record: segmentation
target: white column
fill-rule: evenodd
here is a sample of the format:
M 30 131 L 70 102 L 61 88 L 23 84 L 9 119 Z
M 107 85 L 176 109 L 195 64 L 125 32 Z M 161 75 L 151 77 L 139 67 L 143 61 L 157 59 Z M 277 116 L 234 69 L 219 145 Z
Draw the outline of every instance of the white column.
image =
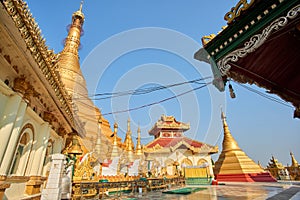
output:
M 47 183 L 46 187 L 42 192 L 41 200 L 60 200 L 61 198 L 61 184 L 63 172 L 65 157 L 63 154 L 55 154 L 53 155 L 52 156 L 52 161 Z
M 40 165 L 44 165 L 43 164 L 45 153 L 44 153 L 46 149 L 47 145 L 48 137 L 49 137 L 50 127 L 48 122 L 46 122 L 42 124 L 36 129 L 39 129 L 35 131 L 34 145 L 33 146 L 30 158 L 30 163 L 28 171 L 30 176 L 37 176 L 41 175 L 39 172 Z
M 0 165 L 1 165 L 8 143 L 9 142 L 11 133 L 14 127 L 14 124 L 19 113 L 18 112 L 20 104 L 22 98 L 17 94 L 14 95 L 10 97 L 7 97 L 8 99 L 6 104 L 2 104 L 0 108 L 4 110 L 0 120 L 0 133 L 1 137 L 0 144 Z
M 27 104 L 23 100 L 20 104 L 17 114 L 16 118 L 7 147 L 6 146 L 6 151 L 3 157 L 3 162 L 1 163 L 0 170 L 0 175 L 7 175 L 11 167 L 13 158 L 15 153 L 16 147 L 17 146 L 20 132 L 20 129 L 23 123 L 23 120 L 25 115 Z
M 45 156 L 48 143 L 48 139 L 50 134 L 50 130 L 51 130 L 50 126 L 48 122 L 47 122 L 42 125 L 42 129 L 40 133 L 37 134 L 40 134 L 42 136 L 41 141 L 42 142 L 40 146 L 36 152 L 35 157 L 35 163 L 39 166 L 37 166 L 38 168 L 37 175 L 41 176 L 42 174 L 42 172 Z

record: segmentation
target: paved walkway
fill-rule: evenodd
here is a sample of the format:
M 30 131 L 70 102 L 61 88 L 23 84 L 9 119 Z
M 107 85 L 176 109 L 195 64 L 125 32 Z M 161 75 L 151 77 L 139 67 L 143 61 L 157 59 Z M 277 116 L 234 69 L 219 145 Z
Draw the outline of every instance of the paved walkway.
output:
M 300 187 L 291 187 L 287 189 L 267 199 L 268 200 L 277 200 L 290 199 L 294 198 L 296 200 L 297 197 L 298 196 L 300 200 Z M 297 196 L 296 195 L 297 193 Z
M 201 199 L 210 200 L 264 200 L 268 199 L 269 200 L 300 200 L 300 185 L 292 185 L 288 183 L 227 183 L 224 185 L 210 186 L 197 186 L 206 189 L 195 193 L 187 195 L 183 195 L 165 194 L 160 191 L 156 191 L 148 192 L 141 194 L 124 194 L 120 197 L 112 195 L 104 199 L 128 199 L 159 200 L 197 200 Z

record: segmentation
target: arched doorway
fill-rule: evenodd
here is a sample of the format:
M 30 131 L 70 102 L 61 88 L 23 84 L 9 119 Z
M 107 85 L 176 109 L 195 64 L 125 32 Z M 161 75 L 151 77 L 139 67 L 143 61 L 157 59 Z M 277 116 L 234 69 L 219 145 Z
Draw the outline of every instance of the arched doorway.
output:
M 32 148 L 33 138 L 33 126 L 30 124 L 28 124 L 24 126 L 21 132 L 19 142 L 16 148 L 15 156 L 13 161 L 10 175 L 11 174 L 18 176 L 24 176 L 26 172 L 29 159 Z

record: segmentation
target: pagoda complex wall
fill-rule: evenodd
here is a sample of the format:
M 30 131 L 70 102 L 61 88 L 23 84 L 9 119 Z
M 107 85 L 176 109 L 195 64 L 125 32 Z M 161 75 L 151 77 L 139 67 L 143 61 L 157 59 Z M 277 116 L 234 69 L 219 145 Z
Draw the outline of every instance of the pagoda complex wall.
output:
M 41 187 L 46 179 L 46 177 L 49 172 L 50 156 L 56 153 L 61 153 L 65 145 L 67 134 L 75 130 L 78 123 L 73 115 L 72 107 L 60 78 L 52 61 L 56 59 L 56 55 L 47 47 L 38 27 L 27 7 L 25 2 L 8 0 L 0 2 L 0 113 L 0 199 L 20 199 L 24 197 L 39 196 Z

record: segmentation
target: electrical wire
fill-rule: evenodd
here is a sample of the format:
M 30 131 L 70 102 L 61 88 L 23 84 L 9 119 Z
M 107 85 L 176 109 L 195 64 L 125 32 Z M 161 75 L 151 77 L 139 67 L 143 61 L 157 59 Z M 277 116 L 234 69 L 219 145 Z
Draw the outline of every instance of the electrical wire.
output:
M 272 96 L 259 91 L 243 84 L 241 84 L 237 82 L 234 81 L 234 83 L 235 83 L 240 86 L 248 90 L 261 96 L 274 102 L 276 102 L 287 107 L 294 108 L 294 107 L 290 105 L 286 102 L 285 101 Z
M 212 83 L 213 82 L 209 82 L 204 85 L 202 85 L 193 89 L 187 91 L 170 97 L 162 100 L 147 104 L 133 108 L 123 110 L 112 112 L 110 112 L 102 114 L 103 116 L 107 115 L 116 114 L 127 112 L 133 111 L 148 107 L 154 105 L 162 103 L 170 100 L 184 95 L 189 93 L 200 89 L 203 88 Z
M 122 96 L 133 95 L 142 95 L 165 89 L 166 89 L 183 85 L 193 83 L 203 85 L 207 84 L 203 82 L 198 82 L 201 81 L 212 78 L 211 76 L 208 77 L 196 79 L 189 81 L 172 84 L 167 85 L 163 86 L 155 86 L 144 88 L 139 89 L 135 90 L 130 90 L 118 92 L 108 93 L 109 92 L 95 94 L 93 95 L 89 95 L 89 97 L 94 97 L 103 96 L 105 97 L 95 98 L 87 98 L 85 97 L 73 98 L 73 100 L 80 100 L 84 99 L 89 100 L 101 100 L 113 98 Z

